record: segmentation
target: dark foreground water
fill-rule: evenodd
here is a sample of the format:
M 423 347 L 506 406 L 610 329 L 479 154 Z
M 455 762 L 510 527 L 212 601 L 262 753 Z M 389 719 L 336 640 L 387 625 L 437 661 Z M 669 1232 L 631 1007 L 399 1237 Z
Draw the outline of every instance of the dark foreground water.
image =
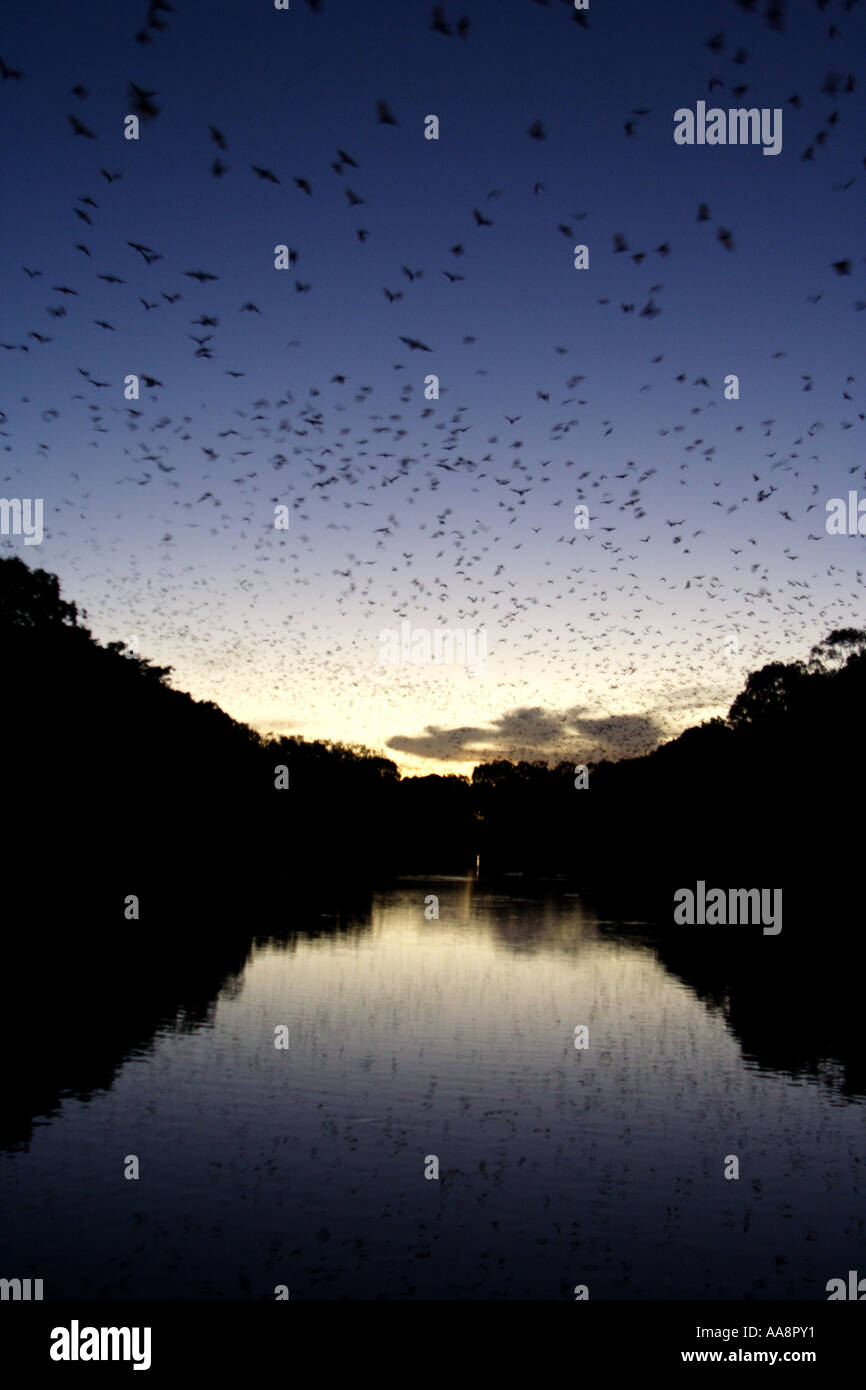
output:
M 725 999 L 712 1003 L 666 965 L 645 932 L 603 924 L 577 896 L 484 892 L 470 880 L 424 878 L 373 896 L 371 910 L 352 920 L 326 917 L 282 941 L 261 941 L 196 1019 L 183 1012 L 106 1066 L 105 1084 L 33 1111 L 28 1139 L 0 1150 L 0 1277 L 42 1277 L 47 1298 L 273 1298 L 275 1285 L 288 1285 L 291 1298 L 567 1299 L 583 1283 L 592 1298 L 826 1298 L 826 1280 L 866 1266 L 863 1096 L 840 1083 L 839 1065 L 829 1059 L 808 1073 L 765 1065 L 742 1046 Z M 439 895 L 440 920 L 424 920 L 424 898 Z M 127 1155 L 140 1159 L 139 1180 L 123 1178 Z M 589 1048 L 574 1048 L 576 1025 L 589 1026 Z M 739 1158 L 739 1180 L 723 1177 L 728 1155 Z M 27 1037 L 9 1064 L 27 1070 Z M 288 1050 L 273 1046 L 277 1026 L 289 1028 Z

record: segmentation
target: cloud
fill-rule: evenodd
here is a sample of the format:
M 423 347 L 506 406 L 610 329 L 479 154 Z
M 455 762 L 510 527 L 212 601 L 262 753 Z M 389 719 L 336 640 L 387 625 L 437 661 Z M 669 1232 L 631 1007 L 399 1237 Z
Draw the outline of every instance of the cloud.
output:
M 593 716 L 580 706 L 561 713 L 534 707 L 519 707 L 502 715 L 487 726 L 443 727 L 429 724 L 419 736 L 396 735 L 386 742 L 389 750 L 447 763 L 488 762 L 496 759 L 525 760 L 596 762 L 603 758 L 615 759 L 649 753 L 670 733 L 654 712 Z

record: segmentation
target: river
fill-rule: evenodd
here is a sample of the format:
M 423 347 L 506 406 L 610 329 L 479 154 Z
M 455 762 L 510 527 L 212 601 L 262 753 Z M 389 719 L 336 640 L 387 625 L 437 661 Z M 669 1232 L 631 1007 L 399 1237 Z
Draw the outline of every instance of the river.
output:
M 826 1282 L 863 1262 L 864 1096 L 842 1085 L 842 1065 L 829 1056 L 811 1071 L 762 1061 L 732 1027 L 729 1000 L 711 998 L 666 964 L 642 925 L 607 923 L 562 885 L 483 887 L 471 877 L 404 879 L 370 896 L 363 909 L 291 922 L 283 932 L 259 935 L 196 1007 L 181 1006 L 123 1045 L 94 1029 L 87 1085 L 64 1077 L 62 1054 L 55 1096 L 22 1082 L 33 1123 L 0 1151 L 0 1276 L 43 1278 L 46 1299 L 272 1299 L 278 1285 L 293 1299 L 572 1299 L 581 1285 L 592 1299 L 824 1299 Z M 134 1155 L 140 1176 L 124 1177 Z

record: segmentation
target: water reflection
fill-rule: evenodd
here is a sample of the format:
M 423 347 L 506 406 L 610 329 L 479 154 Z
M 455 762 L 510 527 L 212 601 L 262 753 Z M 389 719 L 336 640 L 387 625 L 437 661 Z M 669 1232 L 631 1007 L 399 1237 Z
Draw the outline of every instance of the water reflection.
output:
M 295 893 L 257 935 L 239 924 L 204 924 L 192 934 L 171 930 L 126 954 L 102 941 L 120 984 L 112 994 L 72 946 L 54 949 L 48 981 L 45 946 L 17 949 L 17 1012 L 5 1014 L 3 1041 L 29 1063 L 12 1077 L 2 1119 L 0 1267 L 45 1279 L 46 1297 L 268 1298 L 284 1282 L 296 1297 L 563 1298 L 581 1281 L 594 1297 L 824 1297 L 824 1283 L 859 1249 L 861 1098 L 854 1061 L 815 998 L 813 975 L 773 977 L 780 957 L 756 956 L 755 944 L 655 938 L 646 928 L 608 924 L 565 884 L 483 883 L 471 873 L 461 879 L 420 877 L 350 899 Z M 808 998 L 818 1024 L 807 1040 L 787 1023 Z M 123 1180 L 123 1159 L 132 1152 L 141 1158 L 141 1180 Z M 725 1155 L 740 1157 L 740 1181 L 722 1179 Z M 288 1025 L 290 1049 L 274 1049 L 274 1028 Z M 574 1049 L 577 1025 L 589 1028 L 589 1049 Z M 430 1155 L 439 1158 L 439 1181 L 423 1177 Z M 424 916 L 431 893 L 438 898 L 438 919 Z M 37 977 L 42 1007 L 32 1006 Z

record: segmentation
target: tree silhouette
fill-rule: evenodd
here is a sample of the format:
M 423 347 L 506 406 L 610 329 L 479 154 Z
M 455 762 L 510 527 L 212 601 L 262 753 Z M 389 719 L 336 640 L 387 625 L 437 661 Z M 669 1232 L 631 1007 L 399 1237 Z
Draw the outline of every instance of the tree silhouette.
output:
M 479 853 L 485 872 L 568 873 L 589 889 L 631 895 L 643 904 L 669 904 L 671 885 L 718 873 L 720 883 L 789 882 L 804 904 L 820 897 L 815 863 L 858 853 L 856 821 L 844 810 L 855 774 L 866 699 L 866 629 L 837 629 L 812 647 L 808 661 L 773 662 L 750 674 L 727 715 L 688 729 L 645 756 L 589 766 L 589 789 L 577 789 L 573 762 L 494 760 L 476 767 L 471 776 L 401 777 L 394 761 L 359 745 L 294 737 L 263 737 L 210 703 L 171 688 L 171 670 L 130 652 L 121 641 L 96 642 L 73 603 L 63 600 L 57 577 L 10 556 L 0 559 L 0 632 L 5 660 L 7 811 L 11 812 L 10 853 L 37 868 L 49 864 L 73 885 L 85 864 L 127 885 L 146 869 L 203 889 L 220 877 L 245 874 L 249 892 L 285 873 L 372 876 L 378 873 L 472 866 Z M 289 790 L 276 770 L 289 768 Z

